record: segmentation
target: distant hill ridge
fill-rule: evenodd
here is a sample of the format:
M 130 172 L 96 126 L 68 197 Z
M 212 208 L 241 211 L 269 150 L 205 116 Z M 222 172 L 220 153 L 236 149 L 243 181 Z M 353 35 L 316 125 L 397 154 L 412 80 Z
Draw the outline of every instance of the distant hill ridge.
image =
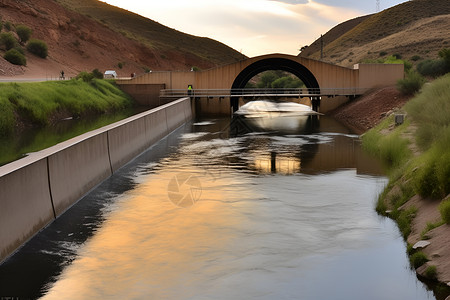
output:
M 48 44 L 49 56 L 44 60 L 27 53 L 27 67 L 19 67 L 11 64 L 3 59 L 4 49 L 0 49 L 0 76 L 21 76 L 25 78 L 57 76 L 62 69 L 68 77 L 76 75 L 81 71 L 92 71 L 95 67 L 101 70 L 114 69 L 122 76 L 128 76 L 132 73 L 143 73 L 150 70 L 188 70 L 193 66 L 204 69 L 235 62 L 246 58 L 241 53 L 221 43 L 208 38 L 198 37 L 180 32 L 138 15 L 96 0 L 0 0 L 0 15 L 3 22 L 9 22 L 14 25 L 23 24 L 33 29 L 33 38 L 44 40 Z
M 417 60 L 437 57 L 439 50 L 446 47 L 450 49 L 450 0 L 412 0 L 375 14 L 359 18 L 340 24 L 332 29 L 323 36 L 324 44 L 324 60 L 345 66 L 351 66 L 366 59 L 374 59 L 388 55 L 398 54 L 407 60 L 415 56 Z M 313 43 L 313 44 L 300 54 L 300 56 L 316 59 L 320 59 L 320 38 Z
M 226 45 L 212 39 L 190 35 L 168 27 L 149 19 L 128 11 L 105 3 L 97 0 L 55 0 L 59 3 L 68 8 L 90 17 L 106 25 L 116 31 L 136 40 L 140 41 L 154 49 L 163 50 L 175 50 L 187 52 L 218 65 L 242 59 L 243 55 Z

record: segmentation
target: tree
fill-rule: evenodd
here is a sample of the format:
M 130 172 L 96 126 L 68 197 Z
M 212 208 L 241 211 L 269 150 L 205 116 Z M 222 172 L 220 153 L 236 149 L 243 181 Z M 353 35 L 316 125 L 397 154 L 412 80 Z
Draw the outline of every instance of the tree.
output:
M 278 78 L 274 71 L 267 71 L 269 72 L 264 72 L 261 77 L 259 82 L 257 83 L 257 87 L 260 88 L 270 88 L 272 87 L 272 83 Z
M 32 33 L 32 30 L 28 27 L 24 25 L 19 25 L 16 27 L 16 31 L 22 44 L 26 43 L 30 38 Z

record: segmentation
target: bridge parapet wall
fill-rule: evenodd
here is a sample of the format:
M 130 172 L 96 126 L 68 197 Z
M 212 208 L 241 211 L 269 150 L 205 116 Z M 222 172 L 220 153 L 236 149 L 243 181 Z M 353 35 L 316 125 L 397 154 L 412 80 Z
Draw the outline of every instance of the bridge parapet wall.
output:
M 371 88 L 387 86 L 395 85 L 399 79 L 404 79 L 404 64 L 358 64 L 353 67 L 359 71 L 359 86 L 362 88 Z
M 304 67 L 311 72 L 316 79 L 320 87 L 325 89 L 334 88 L 356 88 L 363 89 L 381 86 L 387 86 L 395 84 L 397 80 L 403 78 L 403 65 L 385 64 L 359 64 L 352 68 L 348 68 L 316 60 L 295 56 L 283 54 L 271 54 L 251 58 L 238 62 L 207 70 L 195 72 L 152 72 L 138 77 L 131 80 L 119 80 L 118 84 L 122 85 L 131 84 L 164 84 L 166 89 L 187 89 L 188 84 L 193 84 L 194 89 L 230 89 L 240 73 L 246 68 L 263 61 L 269 61 L 274 59 L 286 62 L 296 63 Z

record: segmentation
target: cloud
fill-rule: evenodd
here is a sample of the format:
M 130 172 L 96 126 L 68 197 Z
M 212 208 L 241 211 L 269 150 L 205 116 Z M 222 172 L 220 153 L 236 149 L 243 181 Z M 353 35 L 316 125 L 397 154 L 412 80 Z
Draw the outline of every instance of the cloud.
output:
M 365 14 L 363 7 L 368 6 L 367 1 L 341 0 L 233 0 L 167 0 L 149 3 L 141 0 L 103 0 L 109 3 L 138 13 L 167 26 L 189 34 L 208 37 L 224 43 L 237 50 L 242 50 L 245 55 L 252 56 L 276 52 L 297 54 L 300 46 L 310 44 L 322 34 L 341 22 Z M 404 0 L 389 0 L 393 1 L 406 1 Z
M 280 2 L 290 4 L 304 4 L 308 3 L 308 0 L 269 0 L 271 1 Z

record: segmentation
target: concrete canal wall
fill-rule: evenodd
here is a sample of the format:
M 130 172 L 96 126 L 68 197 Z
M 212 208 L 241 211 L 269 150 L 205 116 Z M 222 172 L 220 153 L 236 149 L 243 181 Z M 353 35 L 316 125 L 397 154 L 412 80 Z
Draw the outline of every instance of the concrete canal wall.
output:
M 36 233 L 60 215 L 94 187 L 110 176 L 122 166 L 159 140 L 192 118 L 190 98 L 184 98 L 82 135 L 49 148 L 32 154 L 22 159 L 0 167 L 0 263 L 3 261 Z

